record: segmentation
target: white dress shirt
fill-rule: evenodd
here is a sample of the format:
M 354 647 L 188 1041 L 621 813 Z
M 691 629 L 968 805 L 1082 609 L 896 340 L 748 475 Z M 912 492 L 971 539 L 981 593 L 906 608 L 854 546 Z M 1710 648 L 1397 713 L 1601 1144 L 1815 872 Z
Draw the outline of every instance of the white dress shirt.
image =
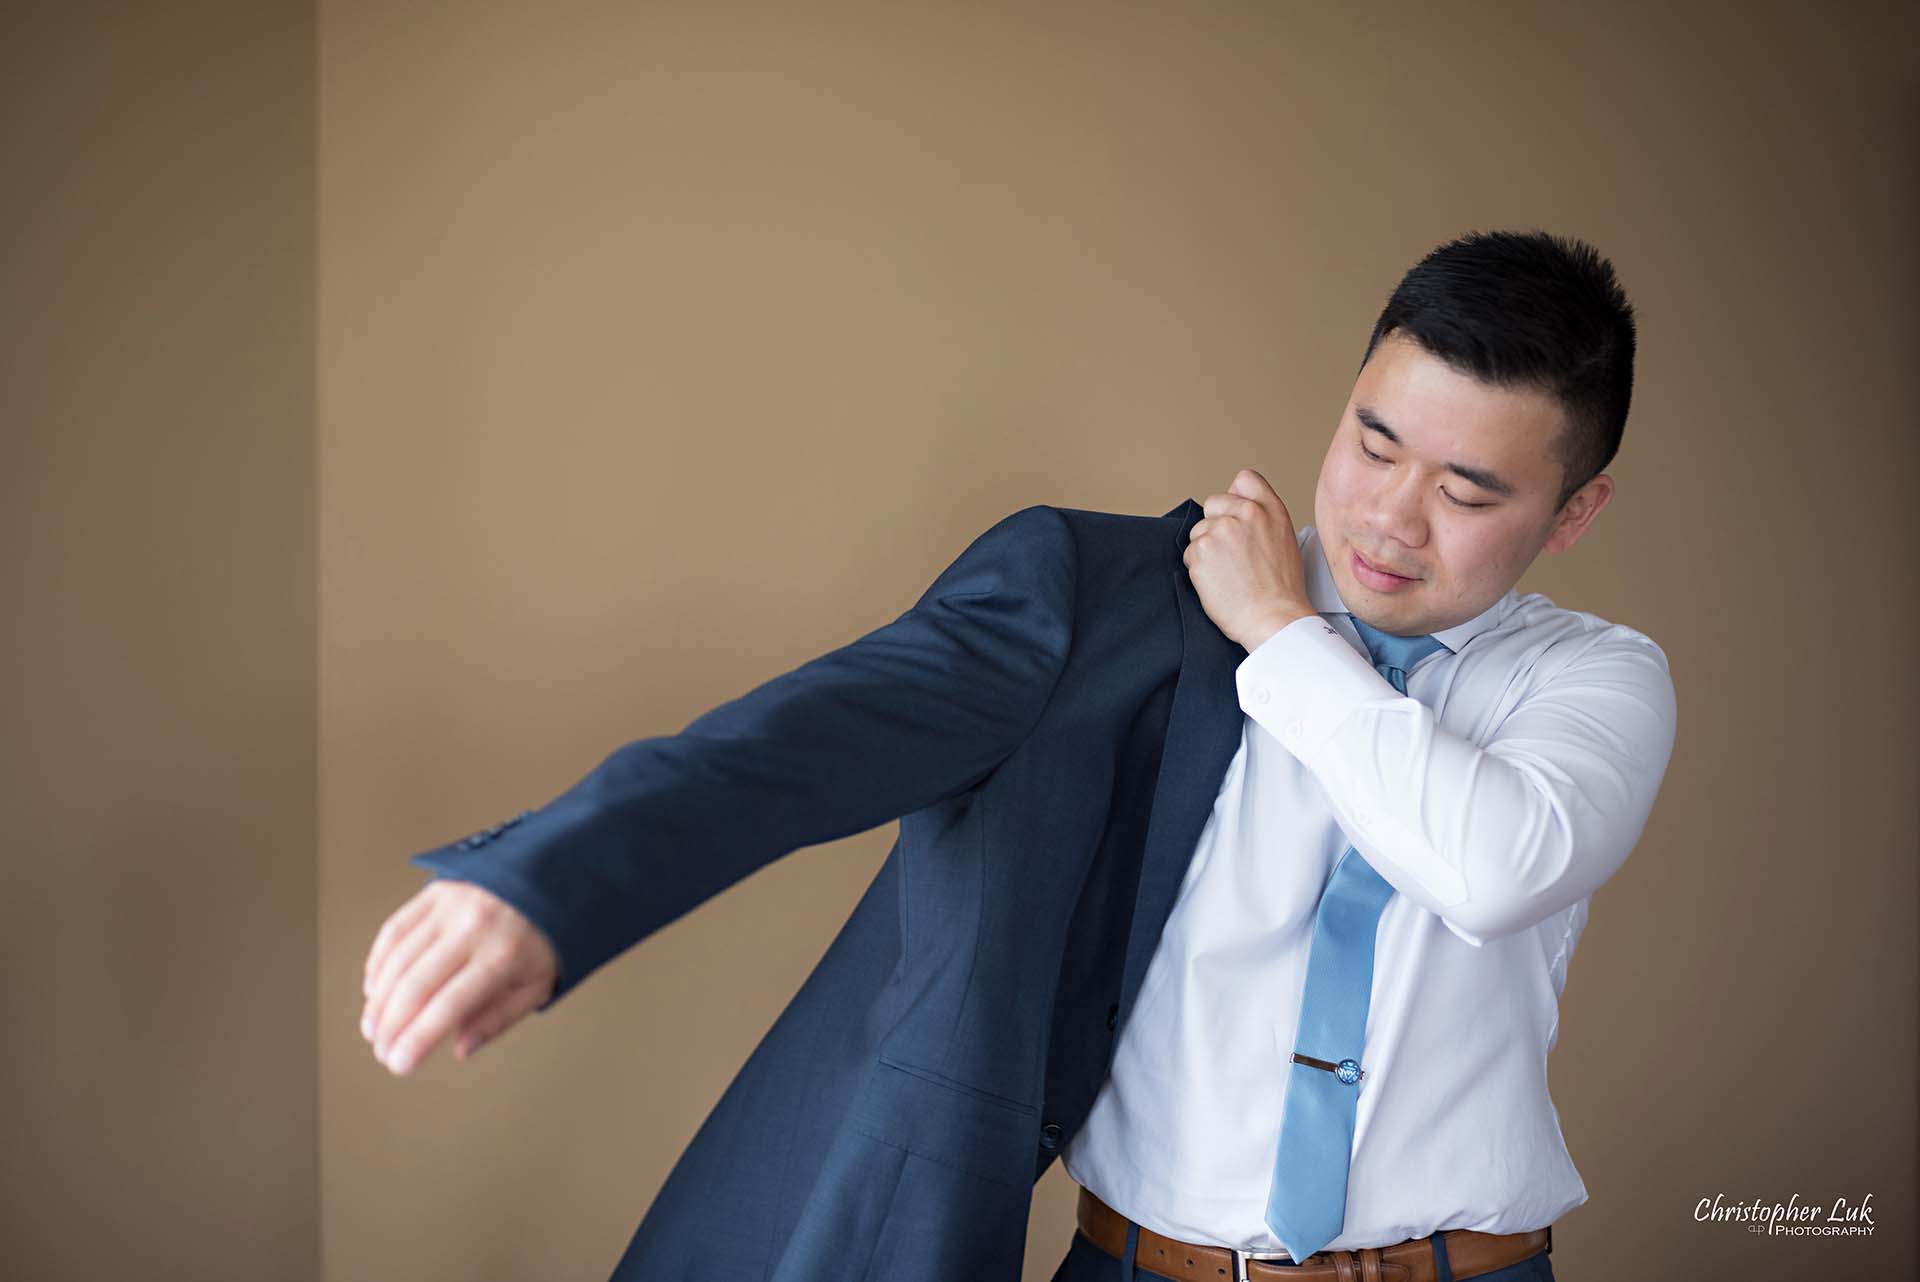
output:
M 1664 652 L 1642 633 L 1513 589 L 1478 617 L 1434 634 L 1445 646 L 1414 665 L 1403 697 L 1370 663 L 1310 526 L 1297 531 L 1313 615 L 1293 622 L 1253 651 L 1236 670 L 1243 733 L 1115 1052 L 1111 1075 L 1062 1159 L 1070 1175 L 1124 1215 L 1175 1239 L 1267 1251 L 1285 1250 L 1264 1222 L 1317 902 L 1336 860 L 1350 842 L 1396 890 L 1380 917 L 1343 1231 L 1325 1249 L 1373 1248 L 1455 1227 L 1502 1234 L 1543 1228 L 1588 1198 L 1560 1130 L 1546 1074 L 1568 962 L 1587 919 L 1590 894 L 1620 866 L 1642 833 L 1673 745 L 1676 705 Z

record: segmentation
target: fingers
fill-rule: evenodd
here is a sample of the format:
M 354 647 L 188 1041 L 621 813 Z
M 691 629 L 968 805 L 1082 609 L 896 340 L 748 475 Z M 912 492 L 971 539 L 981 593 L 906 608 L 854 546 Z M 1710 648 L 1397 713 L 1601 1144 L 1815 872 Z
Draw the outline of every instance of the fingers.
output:
M 479 1012 L 490 1008 L 505 989 L 504 964 L 495 957 L 470 958 L 451 978 L 438 985 L 415 1017 L 399 1030 L 390 1044 L 385 1062 L 394 1073 L 403 1075 L 427 1058 L 440 1042 Z
M 455 1053 L 462 1058 L 546 1000 L 558 981 L 559 957 L 550 940 L 518 911 L 486 889 L 449 878 L 428 884 L 415 904 L 404 905 L 383 928 L 368 963 L 367 1000 L 360 1027 L 379 1059 L 394 1073 L 404 1075 L 427 1058 L 441 1041 L 457 1034 Z
M 1229 492 L 1261 503 L 1278 499 L 1277 493 L 1262 474 L 1252 469 L 1241 469 L 1228 487 Z
M 384 1045 L 380 1032 L 388 1025 L 396 985 L 425 951 L 439 941 L 443 933 L 443 919 L 437 915 L 419 920 L 408 933 L 400 936 L 391 944 L 369 984 L 361 1022 L 362 1035 L 377 1045 Z
M 1201 504 L 1206 517 L 1232 516 L 1251 518 L 1261 511 L 1277 509 L 1284 513 L 1284 507 L 1277 493 L 1260 473 L 1252 469 L 1242 469 L 1237 473 L 1225 492 L 1211 495 Z
M 1259 528 L 1270 519 L 1278 522 L 1282 529 L 1292 532 L 1291 516 L 1284 503 L 1260 473 L 1251 469 L 1242 469 L 1235 477 L 1227 492 L 1209 495 L 1202 504 L 1205 516 L 1189 529 L 1189 543 L 1217 529 L 1223 519 L 1241 520 Z
M 1216 493 L 1208 496 L 1203 502 L 1202 507 L 1207 518 L 1232 517 L 1248 517 L 1257 512 L 1260 505 L 1249 497 L 1235 493 Z
M 423 1042 L 421 1024 L 431 1010 L 446 1011 L 448 1000 L 465 1001 L 455 1012 L 456 1023 L 493 996 L 491 991 L 473 992 L 475 961 L 470 937 L 441 935 L 397 973 L 374 1021 L 373 1040 L 376 1056 L 396 1073 L 405 1073 L 427 1053 L 445 1031 L 444 1027 Z M 480 979 L 497 981 L 497 973 L 482 963 Z
M 435 897 L 425 892 L 433 885 L 429 882 L 429 887 L 425 887 L 411 899 L 390 915 L 376 936 L 365 963 L 363 977 L 363 992 L 371 995 L 374 979 L 392 946 L 428 914 Z
M 453 1047 L 454 1057 L 464 1061 L 541 1003 L 551 986 L 540 980 L 529 980 L 504 990 L 487 1006 L 467 1019 L 460 1029 Z
M 402 1076 L 424 1061 L 448 1035 L 458 1033 L 453 1054 L 463 1060 L 540 1004 L 552 986 L 543 976 L 512 981 L 508 976 L 510 964 L 501 953 L 470 957 L 460 970 L 434 991 L 416 1016 L 392 1039 L 385 1061 L 390 1070 Z

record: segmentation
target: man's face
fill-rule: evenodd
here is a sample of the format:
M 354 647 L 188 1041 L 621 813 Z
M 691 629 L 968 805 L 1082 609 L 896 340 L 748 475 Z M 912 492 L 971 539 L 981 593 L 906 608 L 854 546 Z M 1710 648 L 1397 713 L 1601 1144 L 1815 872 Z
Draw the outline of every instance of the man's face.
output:
M 1559 403 L 1542 391 L 1497 388 L 1458 372 L 1397 331 L 1381 340 L 1359 375 L 1318 476 L 1314 523 L 1342 600 L 1359 618 L 1383 631 L 1403 635 L 1427 634 L 1467 621 L 1486 610 L 1516 583 L 1540 551 L 1568 549 L 1611 496 L 1611 478 L 1597 476 L 1555 511 L 1563 470 L 1552 450 L 1565 422 Z

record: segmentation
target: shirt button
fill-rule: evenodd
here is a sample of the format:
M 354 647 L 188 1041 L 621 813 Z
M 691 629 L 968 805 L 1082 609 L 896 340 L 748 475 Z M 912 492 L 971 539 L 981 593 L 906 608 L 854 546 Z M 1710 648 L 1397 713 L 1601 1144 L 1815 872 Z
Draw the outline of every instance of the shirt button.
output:
M 1044 1151 L 1053 1152 L 1058 1148 L 1063 1129 L 1057 1124 L 1049 1123 L 1042 1127 L 1039 1144 Z
M 1297 719 L 1286 724 L 1284 731 L 1287 738 L 1292 739 L 1298 739 L 1303 732 L 1303 723 Z
M 1251 694 L 1254 701 L 1260 704 L 1267 704 L 1270 700 L 1270 691 L 1265 686 L 1257 686 L 1252 689 Z

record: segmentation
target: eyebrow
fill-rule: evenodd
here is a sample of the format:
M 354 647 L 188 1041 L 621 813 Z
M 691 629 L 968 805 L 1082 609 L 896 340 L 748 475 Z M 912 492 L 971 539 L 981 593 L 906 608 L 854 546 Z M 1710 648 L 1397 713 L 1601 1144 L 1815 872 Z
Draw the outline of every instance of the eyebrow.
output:
M 1504 497 L 1511 497 L 1516 492 L 1513 486 L 1495 474 L 1487 470 L 1455 462 L 1448 462 L 1445 466 L 1448 470 L 1486 490 Z M 1355 415 L 1365 427 L 1378 432 L 1394 444 L 1404 446 L 1404 442 L 1374 411 L 1365 407 L 1355 407 Z

